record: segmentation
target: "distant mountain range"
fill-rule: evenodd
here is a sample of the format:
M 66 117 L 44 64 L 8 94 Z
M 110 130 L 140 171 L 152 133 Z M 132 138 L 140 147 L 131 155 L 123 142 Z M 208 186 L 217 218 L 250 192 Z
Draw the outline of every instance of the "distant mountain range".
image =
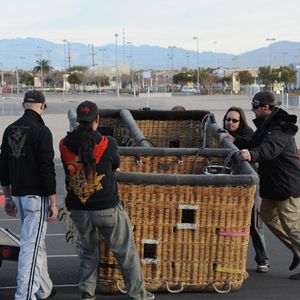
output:
M 4 39 L 0 40 L 0 69 L 2 64 L 4 70 L 23 69 L 32 69 L 40 58 L 49 60 L 51 65 L 56 69 L 64 69 L 65 66 L 83 65 L 88 66 L 92 66 L 94 59 L 94 65 L 116 65 L 116 45 L 112 44 L 104 45 L 100 47 L 94 47 L 79 43 L 53 43 L 43 39 L 29 38 L 18 38 L 16 39 Z M 131 56 L 133 67 L 137 69 L 177 69 L 183 67 L 196 68 L 197 56 L 197 52 L 180 48 L 165 48 L 156 46 L 144 45 L 140 46 L 128 45 L 123 46 L 119 44 L 117 48 L 118 56 L 118 64 L 130 64 Z M 215 52 L 199 52 L 199 67 L 229 67 L 254 68 L 270 64 L 270 47 L 268 46 L 237 55 Z M 273 66 L 294 63 L 300 63 L 300 42 L 280 41 L 272 44 L 271 49 L 271 61 Z

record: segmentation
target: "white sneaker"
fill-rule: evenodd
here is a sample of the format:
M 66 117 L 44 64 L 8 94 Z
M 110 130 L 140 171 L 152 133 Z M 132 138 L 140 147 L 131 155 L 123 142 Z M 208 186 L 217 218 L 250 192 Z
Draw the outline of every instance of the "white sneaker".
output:
M 145 300 L 151 300 L 155 299 L 155 295 L 150 292 L 147 291 L 146 296 L 144 299 Z
M 263 263 L 258 264 L 256 271 L 258 273 L 265 273 L 269 272 L 269 264 L 265 262 Z

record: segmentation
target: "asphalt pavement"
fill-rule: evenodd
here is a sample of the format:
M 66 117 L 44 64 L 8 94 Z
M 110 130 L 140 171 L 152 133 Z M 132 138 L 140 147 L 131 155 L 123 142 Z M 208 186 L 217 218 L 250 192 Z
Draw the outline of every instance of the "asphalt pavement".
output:
M 107 97 L 96 95 L 83 96 L 79 95 L 69 95 L 63 99 L 56 96 L 47 96 L 48 108 L 44 117 L 45 123 L 49 126 L 53 133 L 56 152 L 57 190 L 59 201 L 62 205 L 64 190 L 64 177 L 62 167 L 59 160 L 57 144 L 59 140 L 68 130 L 67 112 L 68 108 L 74 108 L 83 100 L 93 100 L 102 108 L 128 108 L 137 109 L 143 107 L 148 103 L 151 109 L 169 109 L 176 105 L 183 105 L 188 109 L 200 109 L 213 111 L 219 123 L 227 108 L 233 105 L 244 108 L 250 124 L 253 114 L 250 110 L 250 98 L 246 96 L 196 96 L 161 98 L 151 98 L 146 101 L 145 99 L 129 97 Z M 293 272 L 289 271 L 288 267 L 292 259 L 292 254 L 266 228 L 265 234 L 268 253 L 270 257 L 270 272 L 265 274 L 259 274 L 255 272 L 254 252 L 250 240 L 247 264 L 247 270 L 250 276 L 244 282 L 240 290 L 226 294 L 208 293 L 182 293 L 178 294 L 162 293 L 156 293 L 156 299 L 184 299 L 188 300 L 201 299 L 241 299 L 246 300 L 259 299 L 289 299 L 293 300 L 300 299 L 300 281 L 293 281 L 288 279 L 289 275 L 295 272 L 300 272 L 300 267 Z M 79 275 L 78 271 L 79 265 L 79 260 L 71 243 L 67 243 L 65 237 L 66 229 L 63 221 L 58 221 L 53 224 L 49 224 L 46 239 L 48 258 L 49 272 L 57 291 L 56 300 L 69 300 L 79 299 L 78 284 Z M 17 262 L 4 261 L 0 270 L 0 300 L 8 300 L 13 299 L 16 286 L 16 278 Z M 18 234 L 21 232 L 18 218 L 10 218 L 5 215 L 4 208 L 0 205 L 0 227 L 8 228 Z M 22 112 L 15 110 L 7 110 L 1 115 L 2 110 L 0 104 L 0 137 L 1 141 L 4 128 Z M 116 300 L 127 299 L 126 295 L 102 295 L 97 295 L 97 299 L 112 299 Z M 0 102 L 9 101 L 16 103 L 16 98 L 9 98 L 0 100 Z M 292 110 L 292 113 L 299 115 L 299 110 Z M 296 138 L 299 146 L 299 133 Z

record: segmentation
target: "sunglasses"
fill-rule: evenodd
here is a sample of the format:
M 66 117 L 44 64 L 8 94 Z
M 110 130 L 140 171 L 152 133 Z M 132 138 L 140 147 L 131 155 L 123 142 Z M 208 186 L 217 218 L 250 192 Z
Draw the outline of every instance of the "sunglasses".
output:
M 228 122 L 232 121 L 233 123 L 237 123 L 241 121 L 233 118 L 227 117 L 229 118 L 224 119 Z

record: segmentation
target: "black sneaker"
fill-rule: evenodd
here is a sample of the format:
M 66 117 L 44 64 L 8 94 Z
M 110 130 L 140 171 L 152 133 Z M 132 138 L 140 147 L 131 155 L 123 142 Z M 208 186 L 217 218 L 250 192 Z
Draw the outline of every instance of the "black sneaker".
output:
M 289 270 L 293 270 L 298 266 L 300 262 L 300 258 L 295 254 L 294 254 L 292 263 L 291 264 L 289 267 Z
M 290 274 L 289 279 L 294 280 L 300 280 L 300 273 L 296 273 L 296 274 L 291 275 Z
M 56 289 L 54 288 L 52 288 L 51 292 L 48 297 L 44 298 L 41 298 L 37 297 L 38 300 L 46 300 L 51 298 L 55 296 L 56 294 Z
M 81 292 L 81 295 L 80 300 L 94 300 L 96 299 L 95 295 L 91 296 L 88 292 Z

